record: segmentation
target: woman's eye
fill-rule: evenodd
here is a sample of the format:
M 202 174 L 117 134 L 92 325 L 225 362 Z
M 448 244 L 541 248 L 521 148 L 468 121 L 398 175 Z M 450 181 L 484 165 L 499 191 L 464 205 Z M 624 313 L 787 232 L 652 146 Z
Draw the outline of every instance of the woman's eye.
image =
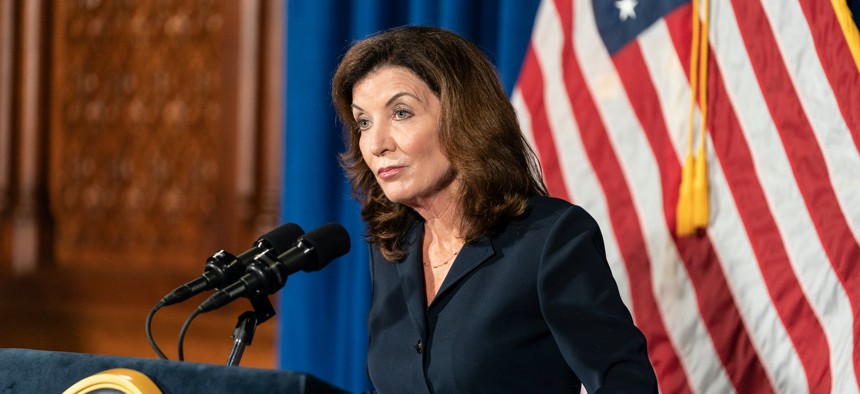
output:
M 408 118 L 412 115 L 411 112 L 406 109 L 399 108 L 401 109 L 395 109 L 393 113 L 395 119 L 401 120 L 404 119 Z
M 371 124 L 370 120 L 364 118 L 360 118 L 356 120 L 356 122 L 359 131 L 367 130 L 370 126 Z

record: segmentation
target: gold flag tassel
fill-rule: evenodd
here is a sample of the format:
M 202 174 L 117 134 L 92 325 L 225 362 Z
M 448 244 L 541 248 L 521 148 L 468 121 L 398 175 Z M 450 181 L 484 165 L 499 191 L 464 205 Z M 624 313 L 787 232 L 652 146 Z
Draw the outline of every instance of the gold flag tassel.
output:
M 708 225 L 709 219 L 708 178 L 707 170 L 706 139 L 708 112 L 707 87 L 708 77 L 708 38 L 709 0 L 703 0 L 703 19 L 701 26 L 699 53 L 700 54 L 698 87 L 701 116 L 699 139 L 699 145 L 695 160 L 694 182 L 693 189 L 693 226 L 695 230 L 706 229 Z
M 705 137 L 707 121 L 707 76 L 708 42 L 707 26 L 708 14 L 708 0 L 703 0 L 704 21 L 699 25 L 699 0 L 692 0 L 692 33 L 690 61 L 691 96 L 690 105 L 687 152 L 685 157 L 676 212 L 676 233 L 679 237 L 693 235 L 698 229 L 707 227 L 709 211 Z M 696 102 L 698 98 L 701 114 L 699 139 L 700 143 L 695 156 L 693 154 Z

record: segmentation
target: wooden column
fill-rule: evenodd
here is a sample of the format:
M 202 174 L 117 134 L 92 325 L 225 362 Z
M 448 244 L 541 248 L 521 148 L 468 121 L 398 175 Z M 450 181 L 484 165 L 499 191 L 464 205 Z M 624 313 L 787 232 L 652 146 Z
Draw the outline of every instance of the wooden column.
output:
M 20 47 L 16 54 L 20 60 L 16 72 L 17 80 L 13 82 L 17 104 L 12 111 L 13 115 L 12 128 L 16 137 L 10 157 L 18 170 L 12 172 L 15 181 L 11 218 L 11 254 L 13 275 L 21 275 L 35 272 L 40 263 L 50 260 L 52 245 L 51 219 L 48 207 L 47 172 L 47 139 L 45 103 L 46 97 L 46 70 L 45 3 L 41 0 L 18 3 L 20 15 Z

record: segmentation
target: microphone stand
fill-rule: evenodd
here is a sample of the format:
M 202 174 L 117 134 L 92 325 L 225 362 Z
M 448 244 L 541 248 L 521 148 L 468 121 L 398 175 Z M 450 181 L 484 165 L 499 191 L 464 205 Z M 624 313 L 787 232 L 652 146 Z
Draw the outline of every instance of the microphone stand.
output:
M 257 326 L 268 320 L 275 315 L 275 311 L 269 299 L 265 296 L 255 296 L 250 298 L 251 303 L 253 307 L 253 311 L 246 311 L 240 315 L 232 336 L 233 342 L 233 346 L 227 362 L 227 366 L 238 366 L 240 360 L 246 346 L 251 344 Z

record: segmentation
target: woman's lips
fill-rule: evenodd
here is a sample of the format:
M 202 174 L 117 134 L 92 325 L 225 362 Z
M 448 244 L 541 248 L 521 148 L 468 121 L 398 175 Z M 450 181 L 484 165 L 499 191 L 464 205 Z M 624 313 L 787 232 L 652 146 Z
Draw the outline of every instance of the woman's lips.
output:
M 399 174 L 403 169 L 405 167 L 395 166 L 391 166 L 389 167 L 384 167 L 378 170 L 377 175 L 381 180 L 387 180 L 392 178 Z

